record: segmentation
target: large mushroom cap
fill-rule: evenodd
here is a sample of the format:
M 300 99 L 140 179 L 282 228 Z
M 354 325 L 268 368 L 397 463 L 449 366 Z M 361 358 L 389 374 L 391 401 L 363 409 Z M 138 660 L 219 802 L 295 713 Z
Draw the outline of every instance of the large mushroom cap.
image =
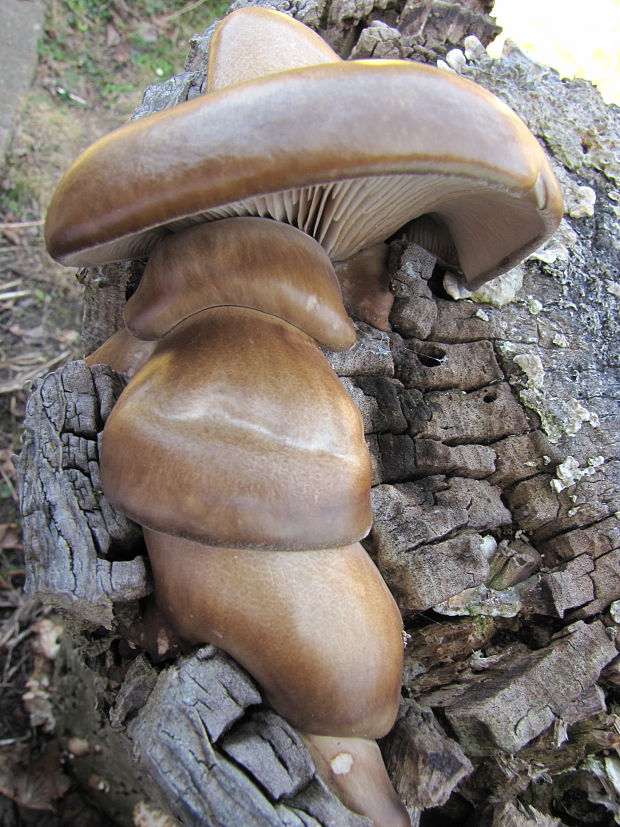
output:
M 91 265 L 146 255 L 161 236 L 196 223 L 237 215 L 260 215 L 293 224 L 316 238 L 335 261 L 388 237 L 415 217 L 432 212 L 451 233 L 468 286 L 479 284 L 513 265 L 536 247 L 553 231 L 563 213 L 559 189 L 541 147 L 519 118 L 494 96 L 466 79 L 426 66 L 404 61 L 332 61 L 268 74 L 232 85 L 128 125 L 98 141 L 78 159 L 62 179 L 49 208 L 45 235 L 51 255 L 65 264 Z

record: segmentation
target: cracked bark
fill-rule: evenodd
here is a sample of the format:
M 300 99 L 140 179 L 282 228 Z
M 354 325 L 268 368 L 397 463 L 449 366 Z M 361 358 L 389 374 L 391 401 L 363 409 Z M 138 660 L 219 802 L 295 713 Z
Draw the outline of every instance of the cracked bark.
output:
M 620 810 L 603 752 L 619 745 L 613 726 L 619 670 L 615 642 L 620 594 L 620 540 L 618 490 L 618 298 L 620 167 L 612 149 L 620 136 L 619 109 L 605 106 L 585 81 L 561 82 L 555 73 L 514 52 L 497 61 L 472 59 L 462 71 L 508 101 L 549 149 L 570 211 L 579 215 L 579 186 L 588 185 L 598 194 L 593 215 L 567 219 L 554 249 L 520 268 L 523 285 L 515 300 L 504 306 L 450 298 L 438 287 L 433 257 L 403 240 L 394 242 L 391 257 L 392 289 L 396 296 L 389 334 L 360 323 L 356 348 L 344 354 L 325 354 L 362 412 L 373 463 L 374 527 L 366 544 L 399 602 L 409 632 L 401 719 L 383 747 L 391 774 L 417 825 L 425 808 L 445 808 L 446 817 L 491 825 L 576 823 L 579 801 L 602 801 L 617 816 Z M 34 384 L 29 402 L 20 470 L 29 591 L 65 612 L 70 627 L 55 672 L 57 732 L 64 738 L 83 734 L 92 748 L 72 764 L 84 786 L 94 774 L 106 780 L 106 791 L 90 792 L 119 824 L 131 824 L 131 807 L 143 797 L 172 812 L 185 824 L 362 824 L 366 821 L 345 811 L 318 780 L 301 744 L 285 722 L 263 707 L 255 685 L 230 659 L 208 646 L 171 663 L 153 664 L 140 653 L 136 622 L 151 583 L 136 527 L 110 509 L 99 489 L 96 436 L 123 383 L 113 372 L 76 362 Z M 488 3 L 409 2 L 404 4 L 264 0 L 319 30 L 345 56 L 394 56 L 434 61 L 472 32 L 489 42 Z M 81 272 L 86 288 L 83 347 L 90 352 L 118 327 L 123 300 L 141 275 L 141 262 Z M 140 116 L 201 94 L 210 32 L 195 39 L 185 73 L 146 92 Z M 98 697 L 97 712 L 84 710 L 81 697 Z

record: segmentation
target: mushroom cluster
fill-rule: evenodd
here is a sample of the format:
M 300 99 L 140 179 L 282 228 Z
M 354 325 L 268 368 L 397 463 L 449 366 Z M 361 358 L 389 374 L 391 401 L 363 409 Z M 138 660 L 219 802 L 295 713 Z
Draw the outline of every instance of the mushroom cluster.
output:
M 302 734 L 323 774 L 348 806 L 386 827 L 410 822 L 390 784 L 375 740 L 390 730 L 398 710 L 402 661 L 402 620 L 387 587 L 360 543 L 370 529 L 370 465 L 360 415 L 323 356 L 320 346 L 343 351 L 356 341 L 347 312 L 387 328 L 391 297 L 382 280 L 383 242 L 409 222 L 420 220 L 419 233 L 473 287 L 509 268 L 546 239 L 561 219 L 561 198 L 544 153 L 522 122 L 495 97 L 462 78 L 407 61 L 342 61 L 315 33 L 286 15 L 251 6 L 228 15 L 216 30 L 210 49 L 206 95 L 125 126 L 91 146 L 64 175 L 50 204 L 45 237 L 51 256 L 66 264 L 92 265 L 149 255 L 142 282 L 125 307 L 125 327 L 86 360 L 91 364 L 107 363 L 130 378 L 103 430 L 100 457 L 104 496 L 143 527 L 159 605 L 185 641 L 214 643 L 236 658 L 257 680 L 270 704 Z

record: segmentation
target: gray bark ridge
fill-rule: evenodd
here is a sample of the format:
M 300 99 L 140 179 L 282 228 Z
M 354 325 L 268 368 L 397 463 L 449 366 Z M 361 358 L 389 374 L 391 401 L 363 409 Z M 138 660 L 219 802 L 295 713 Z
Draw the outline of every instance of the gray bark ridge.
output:
M 99 476 L 97 437 L 123 385 L 122 379 L 103 365 L 91 371 L 82 361 L 71 363 L 33 384 L 27 404 L 22 452 L 19 460 L 21 509 L 27 572 L 26 591 L 51 606 L 69 610 L 91 626 L 113 626 L 114 604 L 138 600 L 151 591 L 145 558 L 134 549 L 141 530 L 108 504 L 102 493 Z M 117 560 L 119 553 L 130 558 Z
M 316 774 L 310 757 L 295 731 L 278 715 L 260 707 L 261 697 L 253 682 L 231 659 L 213 647 L 206 647 L 162 672 L 144 707 L 127 727 L 138 764 L 150 774 L 167 799 L 170 807 L 185 825 L 223 827 L 237 824 L 252 827 L 267 827 L 271 825 L 322 825 L 337 824 L 343 827 L 370 827 L 371 821 L 348 811 L 325 787 Z

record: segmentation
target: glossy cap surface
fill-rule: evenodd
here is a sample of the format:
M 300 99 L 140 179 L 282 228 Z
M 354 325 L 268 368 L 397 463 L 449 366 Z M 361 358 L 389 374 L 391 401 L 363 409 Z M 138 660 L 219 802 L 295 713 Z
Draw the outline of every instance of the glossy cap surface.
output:
M 151 358 L 136 374 L 120 396 L 104 428 L 100 453 L 102 487 L 111 503 L 143 526 L 210 544 L 241 548 L 304 549 L 347 545 L 364 537 L 370 528 L 370 462 L 358 410 L 310 337 L 275 316 L 239 308 L 218 308 L 200 312 L 180 324 L 157 344 Z
M 153 570 L 158 602 L 176 630 L 191 643 L 212 642 L 230 654 L 251 673 L 266 693 L 269 703 L 294 726 L 311 733 L 372 738 L 384 736 L 393 724 L 399 705 L 403 651 L 402 622 L 397 606 L 374 564 L 360 544 L 334 549 L 299 551 L 257 551 L 209 547 L 146 529 L 145 538 Z
M 258 6 L 249 6 L 233 12 L 225 17 L 219 24 L 210 43 L 207 76 L 207 91 L 211 92 L 227 86 L 276 72 L 285 71 L 303 66 L 337 62 L 341 59 L 322 38 L 311 29 L 288 15 Z
M 329 257 L 316 241 L 296 228 L 272 220 L 246 217 L 223 220 L 197 226 L 163 239 L 152 252 L 138 288 L 126 304 L 124 314 L 126 325 L 133 334 L 142 339 L 159 339 L 181 321 L 199 311 L 218 306 L 246 307 L 274 315 L 298 327 L 323 345 L 335 350 L 347 349 L 355 343 L 355 331 L 344 309 L 339 283 Z
M 410 220 L 428 212 L 439 215 L 452 235 L 468 287 L 475 286 L 514 265 L 547 239 L 561 218 L 563 200 L 542 148 L 520 119 L 494 96 L 467 80 L 427 66 L 403 61 L 342 61 L 298 68 L 238 83 L 128 125 L 97 142 L 79 158 L 62 179 L 50 206 L 46 224 L 46 241 L 51 255 L 65 264 L 91 265 L 146 255 L 164 234 L 201 222 L 237 215 L 259 215 L 292 224 L 316 238 L 333 260 L 342 259 L 393 234 Z

